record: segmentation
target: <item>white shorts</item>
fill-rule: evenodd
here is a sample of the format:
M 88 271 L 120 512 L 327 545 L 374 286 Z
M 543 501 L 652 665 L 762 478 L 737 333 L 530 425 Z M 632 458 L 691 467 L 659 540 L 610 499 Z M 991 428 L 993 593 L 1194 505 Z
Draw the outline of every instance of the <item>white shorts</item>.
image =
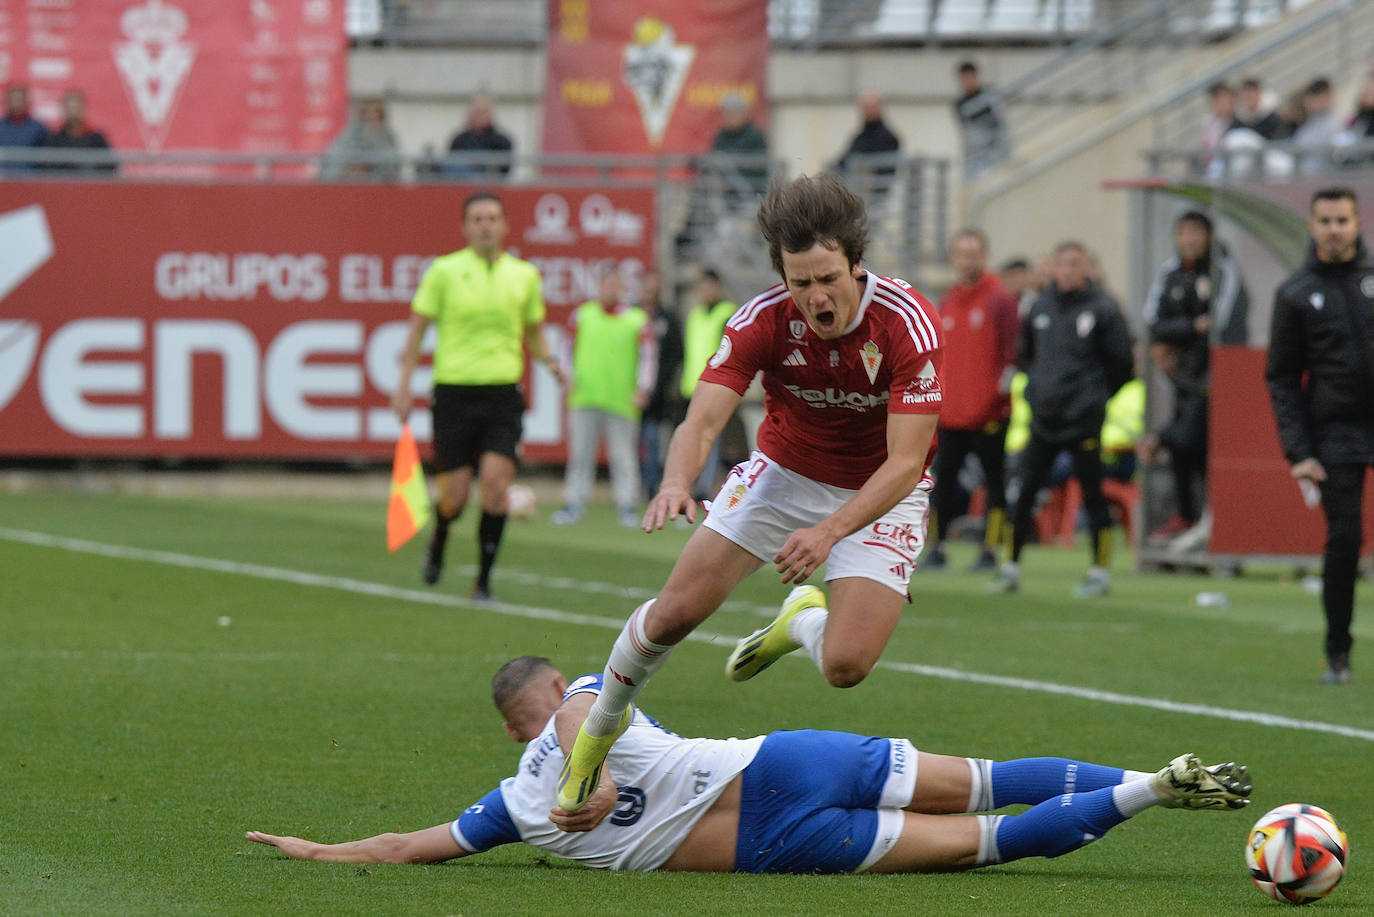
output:
M 814 526 L 851 499 L 858 491 L 823 484 L 783 467 L 756 450 L 747 461 L 733 468 L 710 507 L 704 524 L 768 564 L 795 530 Z M 932 479 L 924 474 L 916 488 L 881 518 L 834 544 L 826 561 L 825 581 L 858 576 L 881 583 L 909 599 L 908 583 L 926 540 Z

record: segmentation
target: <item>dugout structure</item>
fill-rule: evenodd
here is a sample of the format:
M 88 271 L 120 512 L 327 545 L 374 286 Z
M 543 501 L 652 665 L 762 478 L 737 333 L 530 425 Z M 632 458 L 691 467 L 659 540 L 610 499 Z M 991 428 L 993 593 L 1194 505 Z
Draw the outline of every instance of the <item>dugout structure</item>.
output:
M 1307 255 L 1309 198 L 1315 189 L 1335 184 L 1351 187 L 1359 197 L 1362 226 L 1374 227 L 1374 175 L 1364 172 L 1322 175 L 1284 183 L 1254 181 L 1217 184 L 1159 178 L 1109 183 L 1109 188 L 1130 194 L 1131 284 L 1123 303 L 1134 334 L 1144 341 L 1143 307 L 1157 267 L 1174 253 L 1174 222 L 1185 210 L 1201 210 L 1212 219 L 1215 241 L 1224 244 L 1240 271 L 1249 292 L 1248 346 L 1212 346 L 1206 498 L 1211 517 L 1210 537 L 1189 552 L 1147 543 L 1146 536 L 1165 521 L 1174 505 L 1167 459 L 1142 468 L 1136 565 L 1144 569 L 1202 569 L 1227 576 L 1254 562 L 1290 564 L 1299 569 L 1320 569 L 1326 524 L 1321 508 L 1307 506 L 1281 451 L 1264 375 L 1274 291 Z M 1143 367 L 1147 386 L 1146 430 L 1158 430 L 1171 416 L 1173 401 L 1172 386 L 1156 368 Z M 1369 554 L 1374 533 L 1374 482 L 1366 481 L 1369 491 L 1364 505 L 1365 555 Z

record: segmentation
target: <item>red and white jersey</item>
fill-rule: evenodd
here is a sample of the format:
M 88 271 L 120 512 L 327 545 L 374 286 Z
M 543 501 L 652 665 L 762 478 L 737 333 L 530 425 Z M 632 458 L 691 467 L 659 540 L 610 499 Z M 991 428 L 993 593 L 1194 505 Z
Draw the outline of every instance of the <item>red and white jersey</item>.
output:
M 782 466 L 825 484 L 858 490 L 887 457 L 886 424 L 888 413 L 939 414 L 942 401 L 940 374 L 944 346 L 939 320 L 932 305 L 901 280 L 880 277 L 870 272 L 861 279 L 863 290 L 857 315 L 839 339 L 827 342 L 814 333 L 782 283 L 752 299 L 729 320 L 720 346 L 700 378 L 744 393 L 760 369 L 766 394 L 766 416 L 758 432 L 758 449 Z M 926 461 L 927 468 L 936 448 L 933 442 Z

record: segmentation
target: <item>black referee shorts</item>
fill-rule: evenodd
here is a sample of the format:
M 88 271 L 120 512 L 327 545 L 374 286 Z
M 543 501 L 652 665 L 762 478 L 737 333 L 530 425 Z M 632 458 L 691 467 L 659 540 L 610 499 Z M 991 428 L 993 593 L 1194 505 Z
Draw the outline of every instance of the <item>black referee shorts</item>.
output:
M 443 473 L 466 467 L 476 468 L 482 453 L 493 452 L 516 461 L 518 445 L 522 434 L 522 417 L 526 403 L 518 385 L 473 386 L 436 384 L 431 403 L 435 471 Z

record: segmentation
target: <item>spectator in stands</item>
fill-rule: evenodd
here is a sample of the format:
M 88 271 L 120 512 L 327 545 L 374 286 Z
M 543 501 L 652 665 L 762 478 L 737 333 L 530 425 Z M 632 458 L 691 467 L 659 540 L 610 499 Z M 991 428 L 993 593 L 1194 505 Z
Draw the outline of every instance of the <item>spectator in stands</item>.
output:
M 1266 105 L 1261 81 L 1254 77 L 1248 77 L 1241 82 L 1234 109 L 1234 115 L 1230 130 L 1249 129 L 1265 140 L 1273 140 L 1280 129 L 1281 123 L 1278 114 L 1270 107 Z
M 1174 390 L 1174 414 L 1165 427 L 1141 441 L 1141 454 L 1146 462 L 1154 461 L 1161 447 L 1169 452 L 1177 512 L 1150 536 L 1150 541 L 1183 553 L 1204 547 L 1211 528 L 1203 513 L 1207 444 L 1210 350 L 1213 342 L 1237 345 L 1247 344 L 1248 295 L 1241 275 L 1223 246 L 1214 236 L 1211 220 L 1201 211 L 1189 210 L 1175 221 L 1175 254 L 1161 265 L 1144 304 L 1143 315 L 1149 333 L 1151 361 L 1166 375 Z
M 1028 259 L 1023 256 L 1016 256 L 1004 262 L 999 269 L 999 276 L 1004 288 L 1018 302 L 1018 315 L 1023 315 L 1033 301 L 1038 296 L 1039 290 L 1035 271 Z
M 506 179 L 511 169 L 513 145 L 512 140 L 495 126 L 491 101 L 487 96 L 479 95 L 473 99 L 468 109 L 463 129 L 452 138 L 449 148 L 450 155 L 441 168 L 441 172 L 448 177 L 460 180 L 489 181 Z M 465 158 L 462 154 L 480 154 Z
M 42 124 L 32 117 L 29 111 L 28 87 L 20 84 L 11 84 L 6 91 L 6 111 L 4 119 L 0 121 L 0 147 L 18 148 L 43 146 L 47 139 L 47 130 Z M 30 171 L 36 167 L 35 163 L 25 160 L 8 158 L 0 162 L 0 170 L 13 173 Z
M 1202 133 L 1201 144 L 1204 155 L 1204 162 L 1209 161 L 1220 145 L 1223 136 L 1231 129 L 1234 116 L 1234 93 L 1230 86 L 1223 82 L 1216 82 L 1207 89 L 1210 115 Z
M 1062 451 L 1070 451 L 1090 522 L 1092 559 L 1087 576 L 1074 594 L 1080 597 L 1103 596 L 1110 590 L 1110 513 L 1101 489 L 1102 471 L 1100 440 L 1107 402 L 1135 372 L 1126 322 L 1116 302 L 1088 279 L 1089 265 L 1087 250 L 1079 241 L 1060 242 L 1053 255 L 1053 280 L 1023 319 L 1017 344 L 1017 361 L 1028 377 L 1025 396 L 1031 410 L 1030 437 L 1020 461 L 1021 483 L 1014 515 L 1012 554 L 990 586 L 996 592 L 1013 592 L 1019 588 L 1019 558 L 1032 533 L 1034 507 L 1038 492 L 1048 479 L 1054 458 Z
M 703 268 L 694 286 L 693 295 L 694 303 L 687 313 L 684 328 L 684 354 L 680 391 L 683 401 L 689 401 L 708 361 L 720 346 L 726 324 L 739 306 L 725 298 L 723 283 L 718 272 L 710 268 Z M 711 498 L 719 488 L 721 440 L 719 436 L 713 444 L 708 458 L 693 487 L 693 497 L 698 501 Z
M 996 569 L 998 548 L 1003 542 L 1006 502 L 1004 484 L 1005 436 L 1011 409 L 1010 384 L 1016 369 L 1015 354 L 1018 325 L 1017 300 L 1003 288 L 999 276 L 987 270 L 987 241 L 982 231 L 966 228 L 955 235 L 950 245 L 950 260 L 957 278 L 938 306 L 945 334 L 945 362 L 941 371 L 944 400 L 939 422 L 939 445 L 933 469 L 936 540 L 923 566 L 942 570 L 947 564 L 944 545 L 962 499 L 959 475 L 970 452 L 977 457 L 983 473 L 987 493 L 985 538 L 973 571 Z
M 1337 142 L 1343 145 L 1365 145 L 1374 140 L 1374 73 L 1370 73 L 1364 80 L 1357 98 L 1356 109 Z M 1347 165 L 1357 162 L 1368 163 L 1374 157 L 1369 149 L 1354 155 L 1353 159 L 1347 158 Z
M 663 301 L 661 273 L 652 269 L 642 276 L 639 305 L 648 315 L 658 354 L 656 376 L 653 391 L 641 415 L 640 425 L 641 480 L 647 500 L 656 493 L 661 480 L 668 438 L 686 406 L 678 394 L 684 349 L 682 324 L 676 310 Z
M 656 375 L 656 346 L 647 312 L 625 301 L 623 281 L 615 270 L 609 270 L 601 279 L 599 300 L 584 303 L 573 312 L 568 378 L 569 454 L 565 477 L 565 505 L 552 516 L 554 525 L 571 525 L 580 522 L 594 480 L 601 437 L 604 432 L 614 498 L 621 526 L 634 527 L 640 523 L 637 436 L 639 415 L 652 394 Z
M 892 187 L 897 166 L 895 158 L 900 149 L 900 139 L 884 121 L 883 103 L 877 93 L 865 91 L 857 97 L 857 104 L 861 117 L 861 128 L 834 166 L 836 172 L 853 188 L 861 193 L 884 193 Z
M 728 171 L 737 175 L 749 193 L 748 197 L 765 190 L 768 179 L 767 159 L 768 147 L 766 135 L 751 121 L 749 105 L 742 95 L 730 92 L 722 100 L 720 109 L 721 125 L 712 142 L 712 154 L 719 154 L 724 161 L 719 164 L 727 170 L 725 185 L 729 199 L 743 199 L 738 183 L 731 183 Z
M 1299 158 L 1299 171 L 1308 174 L 1319 173 L 1328 169 L 1331 163 L 1330 150 L 1342 127 L 1333 105 L 1332 85 L 1328 79 L 1320 77 L 1313 80 L 1303 92 L 1304 121 L 1291 138 L 1295 146 L 1310 151 Z
M 956 71 L 961 96 L 955 103 L 955 111 L 962 132 L 964 151 L 964 175 L 966 180 L 974 179 L 1006 160 L 1010 155 L 1011 144 L 1005 115 L 992 92 L 983 86 L 978 68 L 972 61 L 963 61 Z
M 69 90 L 62 99 L 63 119 L 58 129 L 48 135 L 46 145 L 53 148 L 95 150 L 109 150 L 109 144 L 103 133 L 91 127 L 86 119 L 86 101 L 83 93 L 76 90 Z M 49 167 L 60 170 L 72 170 L 86 173 L 111 172 L 117 170 L 117 162 L 111 157 L 100 157 L 100 159 L 66 163 L 54 163 Z
M 385 104 L 381 99 L 363 99 L 356 104 L 354 115 L 349 124 L 330 146 L 321 160 L 320 177 L 326 180 L 355 179 L 363 178 L 384 181 L 395 181 L 399 176 L 399 147 L 388 125 Z

